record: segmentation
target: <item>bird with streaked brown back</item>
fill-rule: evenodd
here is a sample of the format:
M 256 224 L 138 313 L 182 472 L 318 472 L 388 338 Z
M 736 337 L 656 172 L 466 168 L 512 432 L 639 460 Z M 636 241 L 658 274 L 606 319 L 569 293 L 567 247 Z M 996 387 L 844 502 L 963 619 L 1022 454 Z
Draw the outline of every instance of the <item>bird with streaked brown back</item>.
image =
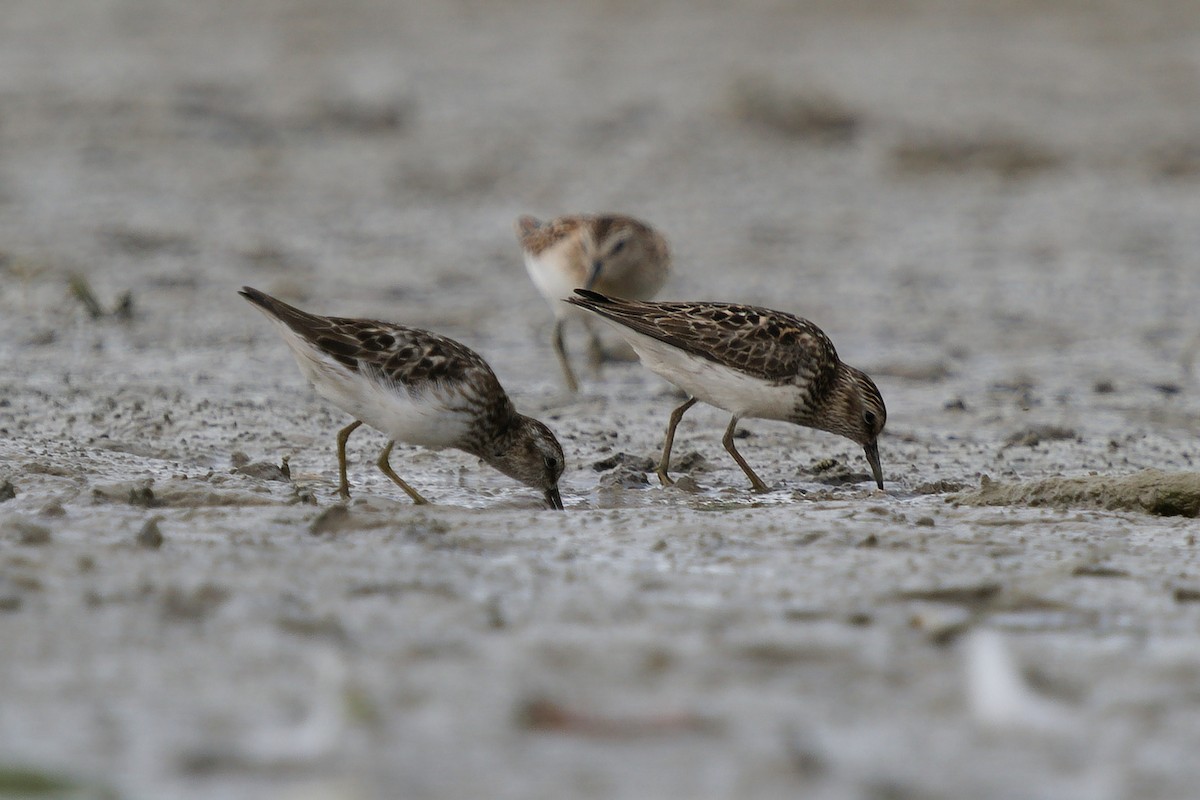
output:
M 346 446 L 349 435 L 365 422 L 390 437 L 376 466 L 419 505 L 427 502 L 419 492 L 397 475 L 390 465 L 390 453 L 397 441 L 436 449 L 455 448 L 476 456 L 509 477 L 542 491 L 550 508 L 564 509 L 557 483 L 565 467 L 563 451 L 554 435 L 541 421 L 519 414 L 488 364 L 475 352 L 453 339 L 428 331 L 383 321 L 320 316 L 301 310 L 248 286 L 239 293 L 263 312 L 279 330 L 305 376 L 319 394 L 355 419 L 337 433 L 340 496 L 349 499 Z
M 738 421 L 744 417 L 786 421 L 846 437 L 862 446 L 879 490 L 884 488 L 877 442 L 888 415 L 878 388 L 865 373 L 842 362 L 828 336 L 812 322 L 787 313 L 755 306 L 710 302 L 638 302 L 609 297 L 587 290 L 579 290 L 566 301 L 603 319 L 630 343 L 646 367 L 680 388 L 689 396 L 671 415 L 657 473 L 664 486 L 672 483 L 668 470 L 674 433 L 684 413 L 699 400 L 733 414 L 722 443 L 750 480 L 755 491 L 764 492 L 769 489 L 738 452 L 732 440 Z

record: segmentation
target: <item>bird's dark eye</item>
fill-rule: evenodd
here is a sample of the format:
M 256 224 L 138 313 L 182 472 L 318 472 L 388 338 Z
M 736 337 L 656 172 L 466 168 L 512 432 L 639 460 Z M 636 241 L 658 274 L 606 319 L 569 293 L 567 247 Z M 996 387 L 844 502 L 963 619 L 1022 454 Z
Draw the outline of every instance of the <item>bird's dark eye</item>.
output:
M 623 240 L 619 241 L 612 247 L 610 251 L 610 255 L 616 255 L 626 246 L 627 240 Z
M 544 458 L 544 465 L 547 470 L 551 472 L 555 472 L 557 465 L 557 461 L 553 458 L 548 456 Z
M 877 419 L 876 415 L 872 411 L 864 411 L 863 419 L 868 428 L 874 429 Z

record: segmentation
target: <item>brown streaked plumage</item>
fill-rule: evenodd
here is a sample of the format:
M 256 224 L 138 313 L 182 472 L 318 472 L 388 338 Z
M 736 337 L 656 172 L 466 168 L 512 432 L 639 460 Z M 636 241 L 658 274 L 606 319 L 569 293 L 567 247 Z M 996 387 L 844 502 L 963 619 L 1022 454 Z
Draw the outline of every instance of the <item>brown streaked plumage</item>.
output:
M 685 391 L 690 398 L 671 413 L 662 456 L 657 472 L 664 485 L 672 483 L 667 471 L 675 430 L 684 413 L 699 400 L 733 414 L 722 443 L 759 492 L 768 489 L 737 451 L 732 439 L 738 421 L 746 417 L 782 420 L 844 436 L 862 445 L 878 487 L 884 489 L 876 441 L 886 422 L 886 408 L 877 387 L 864 372 L 841 362 L 830 339 L 812 322 L 783 312 L 753 306 L 705 302 L 637 302 L 608 297 L 592 291 L 579 290 L 566 301 L 604 318 L 627 339 L 647 367 Z
M 552 432 L 543 423 L 518 413 L 490 367 L 478 354 L 456 341 L 428 331 L 381 321 L 320 316 L 305 312 L 248 286 L 239 293 L 262 311 L 279 328 L 303 372 L 320 395 L 356 419 L 338 433 L 339 492 L 344 499 L 349 497 L 345 450 L 349 435 L 364 422 L 390 437 L 376 464 L 419 505 L 427 501 L 391 469 L 388 458 L 396 441 L 436 448 L 456 448 L 475 455 L 510 477 L 543 491 L 551 508 L 563 509 L 557 484 L 565 465 L 563 452 Z
M 609 295 L 632 299 L 649 299 L 665 284 L 670 268 L 670 252 L 664 237 L 645 222 L 619 214 L 565 216 L 544 222 L 531 216 L 521 216 L 514 225 L 524 256 L 527 269 L 534 284 L 552 306 L 555 314 L 553 345 L 569 391 L 577 392 L 578 382 L 569 362 L 563 339 L 564 323 L 572 315 L 587 323 L 587 316 L 576 313 L 562 301 L 576 288 L 592 289 Z M 589 327 L 589 350 L 592 366 L 598 366 L 603 355 L 597 334 Z

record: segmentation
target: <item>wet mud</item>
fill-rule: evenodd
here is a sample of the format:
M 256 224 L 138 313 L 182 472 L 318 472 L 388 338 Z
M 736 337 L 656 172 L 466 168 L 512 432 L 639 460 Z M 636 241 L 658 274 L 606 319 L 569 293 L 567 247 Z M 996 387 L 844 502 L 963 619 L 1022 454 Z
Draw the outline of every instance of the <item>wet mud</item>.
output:
M 383 2 L 20 0 L 6 4 L 0 48 L 0 794 L 132 798 L 998 798 L 1180 798 L 1199 785 L 1196 676 L 1200 670 L 1200 561 L 1196 538 L 1200 218 L 1200 20 L 1192 2 L 1003 3 Z M 677 392 L 633 362 L 605 363 L 567 394 L 549 345 L 552 313 L 527 278 L 511 225 L 520 214 L 620 211 L 649 219 L 670 239 L 676 269 L 661 297 L 765 304 L 813 319 L 880 387 L 890 414 L 880 445 L 887 490 L 876 491 L 860 446 L 834 436 L 770 421 L 743 420 L 737 448 L 771 490 L 757 495 L 720 444 L 728 415 L 697 405 L 678 427 L 670 488 L 652 472 Z M 276 332 L 236 294 L 247 283 L 316 312 L 393 320 L 457 338 L 487 358 L 518 407 L 553 428 L 567 454 L 562 514 L 544 510 L 539 496 L 463 454 L 397 446 L 392 465 L 434 505 L 418 508 L 374 467 L 384 437 L 364 429 L 349 442 L 350 502 L 338 498 L 335 435 L 349 420 L 312 394 Z M 585 331 L 568 329 L 568 350 L 585 352 Z

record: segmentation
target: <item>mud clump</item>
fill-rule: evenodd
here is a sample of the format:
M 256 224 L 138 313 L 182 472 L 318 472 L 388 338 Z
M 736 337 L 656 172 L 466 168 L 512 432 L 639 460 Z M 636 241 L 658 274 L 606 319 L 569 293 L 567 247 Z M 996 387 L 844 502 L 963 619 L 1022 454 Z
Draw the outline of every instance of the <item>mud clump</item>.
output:
M 1152 173 L 1161 178 L 1170 179 L 1193 179 L 1200 176 L 1200 148 L 1193 143 L 1183 143 L 1158 148 L 1149 155 L 1148 162 Z
M 309 525 L 309 533 L 316 536 L 337 533 L 353 527 L 351 516 L 345 505 L 332 505 L 317 515 Z
M 626 488 L 636 488 L 648 486 L 649 483 L 646 472 L 626 465 L 622 465 L 600 477 L 597 485 L 603 489 Z
M 41 546 L 51 543 L 51 534 L 48 528 L 33 522 L 18 514 L 12 514 L 0 519 L 0 538 L 13 541 L 19 544 L 29 546 Z
M 145 508 L 151 508 L 156 506 L 158 502 L 149 486 L 144 486 L 131 489 L 128 498 L 128 502 L 132 505 L 139 506 Z
M 924 482 L 920 484 L 914 489 L 914 493 L 918 495 L 944 494 L 963 491 L 968 488 L 966 484 L 960 481 L 949 479 L 939 479 L 937 480 Z
M 208 617 L 227 601 L 230 595 L 229 591 L 223 587 L 209 583 L 205 583 L 192 589 L 188 589 L 172 586 L 163 591 L 161 612 L 164 619 L 175 621 L 198 622 Z
M 265 461 L 251 462 L 249 457 L 244 453 L 237 451 L 231 454 L 231 473 L 242 475 L 252 478 L 273 481 L 288 482 L 292 479 L 287 456 L 283 456 L 279 465 Z
M 1055 441 L 1076 439 L 1077 435 L 1074 429 L 1053 425 L 1036 425 L 1013 433 L 1005 441 L 1005 447 L 1015 447 L 1019 446 L 1034 447 L 1045 441 Z
M 161 548 L 164 541 L 164 537 L 159 526 L 160 517 L 154 517 L 146 521 L 135 537 L 135 543 L 142 548 L 155 550 Z
M 1015 505 L 1077 507 L 1140 511 L 1156 515 L 1194 517 L 1200 516 L 1200 472 L 1166 472 L 1152 468 L 1127 476 L 1110 476 L 1054 477 L 1024 484 L 1003 484 L 984 477 L 978 490 L 962 493 L 948 498 L 956 502 L 975 506 Z
M 816 482 L 832 486 L 851 485 L 871 480 L 871 476 L 865 473 L 853 469 L 847 465 L 843 464 L 835 459 L 827 458 L 816 461 L 812 464 L 811 471 Z
M 161 501 L 156 497 L 150 485 L 151 480 L 141 480 L 132 482 L 126 482 L 105 486 L 94 487 L 92 491 L 92 499 L 95 504 L 124 502 L 134 506 L 148 509 L 162 505 Z
M 987 581 L 976 584 L 910 590 L 901 592 L 896 595 L 898 600 L 931 602 L 974 607 L 989 603 L 999 595 L 1003 587 L 999 583 Z
M 635 471 L 647 473 L 655 470 L 656 465 L 653 458 L 638 456 L 624 452 L 619 452 L 592 464 L 592 469 L 598 473 L 618 467 L 623 467 Z
M 149 480 L 142 479 L 134 482 L 123 482 L 97 486 L 92 489 L 92 503 L 97 504 L 117 504 L 126 503 L 133 506 L 148 509 L 168 507 L 193 508 L 270 505 L 276 502 L 269 494 L 226 488 L 205 481 L 171 480 L 159 485 L 157 492 L 151 488 Z
M 774 133 L 789 139 L 827 145 L 845 144 L 853 141 L 861 126 L 860 115 L 831 94 L 822 91 L 786 89 L 760 78 L 747 77 L 737 81 L 730 91 L 730 106 L 733 116 L 744 124 Z
M 988 172 L 1005 179 L 1021 179 L 1031 177 L 1062 166 L 1063 158 L 1058 154 L 1038 144 L 1019 137 L 1000 135 L 985 135 L 974 137 L 966 136 L 961 138 L 929 136 L 916 138 L 896 144 L 890 155 L 893 171 L 902 175 L 957 174 Z
M 684 473 L 698 473 L 711 471 L 711 467 L 707 459 L 697 451 L 691 451 L 673 459 L 671 467 L 673 471 Z M 653 466 L 650 471 L 654 470 Z
M 599 488 L 606 489 L 636 488 L 648 486 L 647 474 L 655 469 L 655 464 L 652 458 L 636 456 L 622 451 L 592 464 L 593 470 L 598 472 L 607 471 L 599 480 Z

